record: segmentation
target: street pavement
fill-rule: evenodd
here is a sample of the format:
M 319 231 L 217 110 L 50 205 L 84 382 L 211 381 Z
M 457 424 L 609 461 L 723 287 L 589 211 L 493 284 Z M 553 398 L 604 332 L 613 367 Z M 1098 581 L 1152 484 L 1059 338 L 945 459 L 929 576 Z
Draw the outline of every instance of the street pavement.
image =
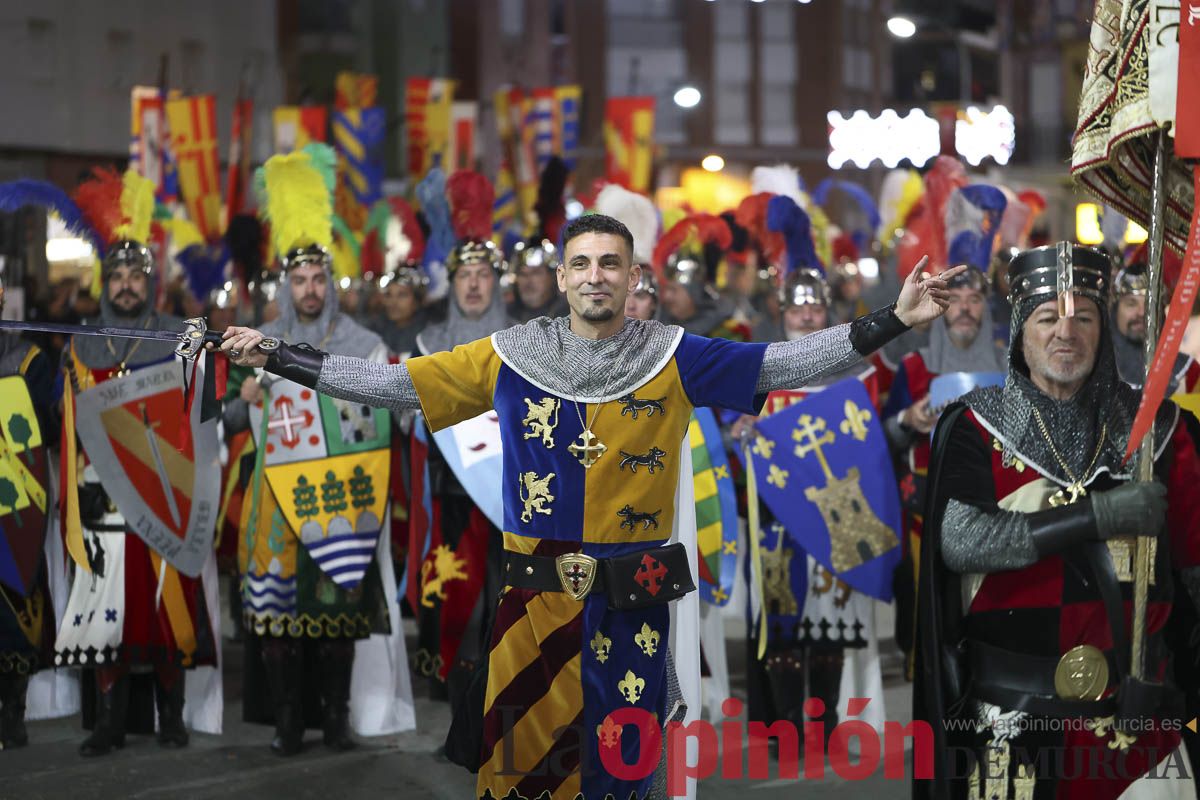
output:
M 193 733 L 190 745 L 183 750 L 164 750 L 150 737 L 129 737 L 125 749 L 99 759 L 82 759 L 76 749 L 84 735 L 78 717 L 29 723 L 30 747 L 0 753 L 0 800 L 115 798 L 143 799 L 232 798 L 387 798 L 397 800 L 469 800 L 474 796 L 474 776 L 436 755 L 449 724 L 449 705 L 429 699 L 426 681 L 415 681 L 417 731 L 360 741 L 360 747 L 347 753 L 335 753 L 322 746 L 319 731 L 308 731 L 305 752 L 289 760 L 273 756 L 268 749 L 271 728 L 241 722 L 241 645 L 225 640 L 225 731 L 220 737 Z M 842 798 L 848 800 L 908 797 L 908 782 L 884 779 L 881 766 L 874 776 L 862 781 L 845 781 L 827 770 L 822 780 L 724 780 L 714 776 L 701 782 L 698 793 L 701 800 L 771 800 L 796 797 L 798 789 L 807 798 Z M 910 688 L 899 675 L 894 658 L 885 670 L 885 693 L 889 719 L 908 721 Z M 735 640 L 728 644 L 733 694 L 744 698 L 744 644 Z M 736 635 L 740 626 L 730 624 L 729 634 Z

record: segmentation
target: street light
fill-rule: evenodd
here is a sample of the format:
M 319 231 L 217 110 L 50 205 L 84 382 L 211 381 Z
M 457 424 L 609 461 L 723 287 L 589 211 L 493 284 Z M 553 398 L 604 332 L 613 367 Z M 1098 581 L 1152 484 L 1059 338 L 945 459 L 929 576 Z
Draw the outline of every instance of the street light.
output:
M 719 172 L 725 167 L 725 160 L 719 155 L 715 154 L 711 154 L 703 158 L 701 164 L 702 168 L 710 172 Z
M 702 96 L 700 91 L 694 86 L 686 85 L 679 88 L 674 95 L 674 100 L 675 104 L 683 108 L 692 108 L 699 104 Z
M 916 24 L 909 18 L 902 16 L 893 16 L 887 20 L 887 27 L 890 33 L 894 36 L 901 39 L 906 39 L 912 37 L 916 32 Z

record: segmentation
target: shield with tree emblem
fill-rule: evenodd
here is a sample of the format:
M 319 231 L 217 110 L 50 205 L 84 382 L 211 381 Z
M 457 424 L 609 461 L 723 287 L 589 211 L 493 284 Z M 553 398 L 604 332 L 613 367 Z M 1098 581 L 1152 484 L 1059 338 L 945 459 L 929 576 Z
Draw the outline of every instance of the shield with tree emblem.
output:
M 48 521 L 47 510 L 48 467 L 46 450 L 31 397 L 24 376 L 14 375 L 0 379 L 0 505 L 0 582 L 24 597 L 30 593 L 36 580 Z
M 324 574 L 341 588 L 352 589 L 362 581 L 374 556 L 387 504 L 390 466 L 390 419 L 387 411 L 328 397 L 287 380 L 272 383 L 262 404 L 250 413 L 255 438 L 264 452 L 264 473 L 286 522 Z

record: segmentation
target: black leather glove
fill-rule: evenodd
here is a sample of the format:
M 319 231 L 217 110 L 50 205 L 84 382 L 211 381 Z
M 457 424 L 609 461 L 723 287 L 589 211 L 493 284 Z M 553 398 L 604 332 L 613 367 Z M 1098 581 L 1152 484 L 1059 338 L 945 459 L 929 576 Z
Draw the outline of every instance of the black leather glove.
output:
M 1096 520 L 1092 508 L 1092 494 L 1072 504 L 1030 513 L 1027 517 L 1033 543 L 1040 559 L 1060 552 L 1083 542 L 1095 540 L 1097 536 Z
M 1147 482 L 1127 483 L 1105 492 L 1098 492 L 1092 495 L 1092 507 L 1096 522 L 1098 539 L 1106 540 L 1119 536 L 1157 536 L 1162 529 L 1165 522 L 1167 506 L 1166 487 L 1156 481 Z
M 849 339 L 855 351 L 865 357 L 910 329 L 895 315 L 895 303 L 855 319 L 851 322 Z
M 291 345 L 281 342 L 276 349 L 269 352 L 264 370 L 310 388 L 316 388 L 324 358 L 328 354 L 318 350 L 305 343 Z

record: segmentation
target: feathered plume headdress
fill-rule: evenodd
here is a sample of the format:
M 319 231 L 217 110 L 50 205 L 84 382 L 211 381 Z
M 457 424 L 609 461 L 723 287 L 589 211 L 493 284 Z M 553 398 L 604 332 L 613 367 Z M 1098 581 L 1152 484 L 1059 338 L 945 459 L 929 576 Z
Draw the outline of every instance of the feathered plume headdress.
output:
M 828 178 L 819 183 L 811 197 L 813 202 L 824 207 L 832 190 L 837 189 L 853 200 L 865 218 L 865 226 L 854 229 L 850 236 L 857 250 L 861 252 L 869 247 L 881 222 L 881 214 L 869 192 L 853 182 Z M 835 241 L 834 250 L 846 249 Z
M 732 232 L 723 218 L 710 214 L 694 214 L 679 221 L 664 234 L 654 248 L 652 261 L 655 269 L 663 271 L 665 275 L 681 284 L 701 284 L 708 277 L 703 257 L 704 249 L 711 245 L 723 251 L 732 246 Z
M 595 197 L 594 212 L 616 219 L 626 226 L 633 237 L 633 261 L 638 264 L 649 265 L 653 257 L 655 244 L 658 239 L 659 222 L 658 213 L 653 203 L 648 197 L 629 190 L 615 183 L 611 183 L 604 186 Z
M 771 197 L 767 206 L 766 225 L 767 229 L 781 234 L 786 244 L 787 262 L 787 272 L 802 268 L 811 268 L 823 272 L 824 268 L 817 256 L 813 242 L 811 221 L 808 214 L 791 197 L 783 196 Z
M 445 265 L 452 274 L 458 267 L 487 262 L 497 269 L 502 269 L 504 259 L 499 249 L 491 242 L 494 190 L 490 181 L 483 175 L 473 171 L 461 170 L 454 173 L 446 182 L 445 191 L 450 210 L 450 222 L 457 241 Z
M 256 174 L 256 188 L 259 194 L 260 213 L 270 224 L 275 252 L 282 258 L 286 270 L 303 263 L 328 263 L 330 249 L 333 243 L 332 229 L 333 209 L 332 198 L 335 155 L 327 145 L 311 144 L 299 151 L 271 157 Z

